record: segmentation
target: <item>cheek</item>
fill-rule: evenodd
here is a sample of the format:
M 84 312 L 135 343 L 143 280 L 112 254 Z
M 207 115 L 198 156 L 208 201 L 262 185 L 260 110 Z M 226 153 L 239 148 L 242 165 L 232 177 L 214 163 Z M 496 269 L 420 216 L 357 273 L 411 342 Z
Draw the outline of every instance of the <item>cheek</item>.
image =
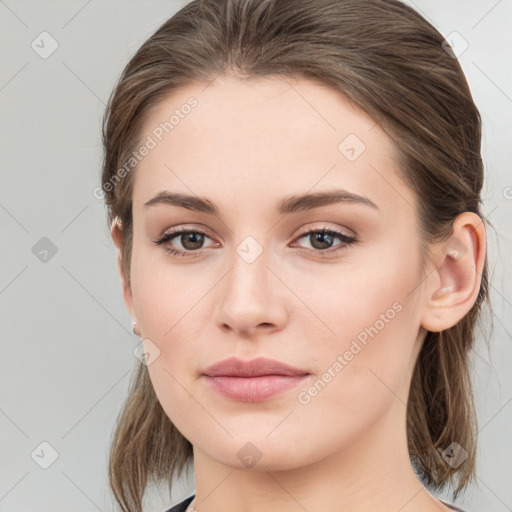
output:
M 309 386 L 301 389 L 298 398 L 299 407 L 297 420 L 305 426 L 302 431 L 309 439 L 300 441 L 316 443 L 319 451 L 330 452 L 333 442 L 339 443 L 338 449 L 351 445 L 369 429 L 393 407 L 400 412 L 406 407 L 408 390 L 413 361 L 412 357 L 416 331 L 412 304 L 405 299 L 410 288 L 402 284 L 392 287 L 383 279 L 376 281 L 371 279 L 365 283 L 368 287 L 355 287 L 350 290 L 338 291 L 331 289 L 325 293 L 331 299 L 317 304 L 319 312 L 329 312 L 326 321 L 335 332 L 336 336 L 328 335 L 319 340 L 319 350 L 315 352 L 316 366 L 319 372 Z M 322 446 L 318 446 L 318 423 L 322 424 Z
M 132 261 L 132 290 L 137 318 L 143 330 L 144 336 L 164 344 L 168 343 L 180 333 L 180 339 L 184 339 L 187 330 L 194 324 L 190 320 L 202 308 L 201 300 L 215 284 L 218 277 L 197 269 L 196 265 L 176 265 L 167 260 L 163 249 L 142 249 L 134 250 Z
M 328 387 L 340 389 L 330 395 L 329 399 L 347 405 L 353 404 L 357 409 L 360 400 L 381 400 L 383 395 L 393 395 L 392 389 L 402 400 L 407 401 L 406 392 L 419 325 L 417 305 L 414 301 L 415 294 L 411 293 L 420 281 L 420 270 L 413 258 L 406 262 L 391 248 L 385 257 L 349 267 L 341 267 L 323 282 L 320 289 L 316 280 L 316 293 L 312 293 L 313 280 L 302 280 L 302 288 L 296 292 L 308 298 L 308 305 L 322 321 L 314 319 L 305 327 L 311 339 L 317 339 L 319 350 L 315 352 L 315 360 L 320 371 L 329 371 L 337 376 L 331 380 L 338 383 Z M 313 333 L 313 321 L 317 331 L 322 333 L 321 338 Z
M 214 285 L 219 277 L 205 275 L 198 279 L 192 265 L 179 267 L 166 264 L 165 260 L 149 255 L 144 256 L 143 250 L 133 252 L 132 265 L 132 290 L 137 318 L 143 334 L 145 351 L 153 351 L 159 355 L 148 366 L 149 376 L 158 399 L 166 414 L 180 431 L 185 432 L 189 429 L 193 417 L 201 413 L 201 409 L 195 409 L 197 403 L 190 395 L 195 392 L 192 382 L 198 370 L 198 346 L 204 338 L 205 326 L 201 319 L 207 320 L 210 316 L 206 314 L 199 317 L 207 303 L 206 294 Z M 155 260 L 152 264 L 147 263 L 151 257 Z
M 322 269 L 322 273 L 305 272 L 287 276 L 287 282 L 294 282 L 293 291 L 305 304 L 292 297 L 288 329 L 297 333 L 301 344 L 297 348 L 312 365 L 317 373 L 316 378 L 303 389 L 298 389 L 294 401 L 295 409 L 288 422 L 275 432 L 275 442 L 309 444 L 328 454 L 335 439 L 348 443 L 374 424 L 397 399 L 407 403 L 406 386 L 409 381 L 408 371 L 417 330 L 415 308 L 408 295 L 419 283 L 419 269 L 401 259 L 398 249 L 388 248 L 388 252 L 381 250 L 378 257 L 372 254 L 358 261 Z M 147 368 L 156 393 L 165 412 L 178 429 L 191 441 L 201 443 L 205 423 L 212 421 L 201 403 L 215 408 L 194 381 L 201 347 L 208 339 L 207 328 L 214 328 L 210 314 L 215 294 L 207 296 L 219 279 L 218 274 L 204 270 L 199 278 L 197 265 L 172 266 L 161 263 L 149 265 L 135 252 L 132 262 L 134 295 L 137 317 L 144 328 L 144 336 L 151 339 L 159 349 L 161 355 Z M 255 428 L 252 423 L 225 419 L 231 431 L 243 433 Z M 277 419 L 270 417 L 267 431 L 272 429 Z

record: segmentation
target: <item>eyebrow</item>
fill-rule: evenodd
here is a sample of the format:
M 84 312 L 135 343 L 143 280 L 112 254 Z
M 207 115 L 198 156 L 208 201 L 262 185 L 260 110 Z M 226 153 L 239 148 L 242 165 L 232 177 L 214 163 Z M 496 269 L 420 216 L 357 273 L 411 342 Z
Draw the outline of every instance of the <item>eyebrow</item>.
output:
M 309 210 L 338 203 L 359 204 L 365 205 L 377 210 L 379 210 L 378 206 L 368 198 L 342 189 L 336 189 L 330 191 L 302 194 L 283 197 L 277 204 L 276 209 L 277 213 L 281 215 Z M 180 193 L 173 193 L 166 191 L 162 191 L 144 204 L 145 208 L 159 204 L 176 206 L 195 211 L 217 216 L 220 216 L 220 211 L 216 205 L 207 198 Z

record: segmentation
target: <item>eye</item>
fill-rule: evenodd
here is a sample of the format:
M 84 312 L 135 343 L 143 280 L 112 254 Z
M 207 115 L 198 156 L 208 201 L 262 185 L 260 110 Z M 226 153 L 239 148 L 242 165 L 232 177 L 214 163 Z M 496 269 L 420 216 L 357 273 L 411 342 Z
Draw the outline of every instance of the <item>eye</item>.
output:
M 197 229 L 192 230 L 184 228 L 173 228 L 162 235 L 158 240 L 154 241 L 155 244 L 163 246 L 164 251 L 175 256 L 190 256 L 195 257 L 203 245 L 205 238 L 210 238 L 205 232 Z M 182 248 L 175 249 L 170 243 L 174 238 L 178 238 Z
M 343 250 L 357 242 L 356 238 L 335 230 L 326 227 L 321 229 L 305 231 L 297 240 L 306 239 L 314 249 L 309 249 L 300 252 L 323 256 L 327 256 L 337 252 Z M 333 245 L 335 239 L 340 240 L 340 243 Z
M 203 245 L 205 238 L 211 238 L 203 231 L 198 229 L 176 228 L 172 228 L 162 235 L 158 240 L 154 241 L 155 245 L 163 246 L 164 251 L 174 256 L 185 257 L 195 257 L 201 254 L 200 250 L 204 248 Z M 343 250 L 357 242 L 356 238 L 326 227 L 319 229 L 306 231 L 296 240 L 307 239 L 313 248 L 299 251 L 303 253 L 324 256 L 328 256 Z M 171 245 L 171 241 L 177 238 L 182 248 L 176 248 Z M 335 239 L 340 240 L 340 243 L 333 245 Z

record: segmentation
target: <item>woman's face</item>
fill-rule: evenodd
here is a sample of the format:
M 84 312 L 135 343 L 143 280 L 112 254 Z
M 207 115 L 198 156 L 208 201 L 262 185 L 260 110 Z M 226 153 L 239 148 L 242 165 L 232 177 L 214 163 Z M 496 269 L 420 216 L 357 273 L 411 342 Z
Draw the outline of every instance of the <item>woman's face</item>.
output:
M 291 468 L 306 465 L 357 444 L 379 425 L 393 425 L 405 433 L 405 409 L 412 370 L 424 331 L 421 327 L 424 300 L 414 193 L 399 178 L 396 157 L 390 139 L 375 122 L 335 91 L 311 81 L 269 78 L 246 81 L 220 76 L 210 85 L 198 84 L 181 89 L 159 105 L 146 121 L 142 142 L 147 146 L 135 175 L 133 202 L 134 235 L 131 268 L 131 289 L 124 296 L 150 355 L 149 373 L 159 400 L 169 418 L 198 451 L 222 464 L 243 468 L 249 453 L 261 468 Z M 210 365 L 231 357 L 246 361 L 261 357 L 278 360 L 308 373 L 291 387 L 266 398 L 229 397 L 215 390 L 203 373 Z M 365 199 L 324 201 L 297 197 L 343 191 Z M 167 200 L 144 204 L 163 193 L 191 196 L 182 206 Z M 188 231 L 161 244 L 154 243 L 173 228 Z M 199 199 L 217 210 L 214 214 L 199 206 Z

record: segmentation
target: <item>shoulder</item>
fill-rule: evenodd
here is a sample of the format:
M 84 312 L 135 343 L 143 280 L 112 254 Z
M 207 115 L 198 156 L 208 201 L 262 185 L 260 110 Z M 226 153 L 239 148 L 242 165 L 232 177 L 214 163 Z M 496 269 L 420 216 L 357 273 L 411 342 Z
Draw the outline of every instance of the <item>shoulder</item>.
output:
M 165 512 L 184 512 L 195 496 L 195 494 L 194 494 L 171 508 L 164 511 Z
M 194 494 L 176 505 L 163 512 L 184 512 L 195 496 Z M 467 512 L 462 509 L 451 504 L 444 500 L 438 498 L 440 501 L 452 509 L 457 512 Z
M 452 509 L 457 512 L 468 512 L 464 510 L 454 505 L 453 505 L 446 501 L 442 499 L 438 498 L 439 500 L 440 501 Z
M 184 512 L 195 496 L 195 494 L 180 502 L 180 503 L 165 511 L 163 512 Z M 457 512 L 467 512 L 462 509 L 451 504 L 444 500 L 438 498 L 440 501 L 452 509 Z

